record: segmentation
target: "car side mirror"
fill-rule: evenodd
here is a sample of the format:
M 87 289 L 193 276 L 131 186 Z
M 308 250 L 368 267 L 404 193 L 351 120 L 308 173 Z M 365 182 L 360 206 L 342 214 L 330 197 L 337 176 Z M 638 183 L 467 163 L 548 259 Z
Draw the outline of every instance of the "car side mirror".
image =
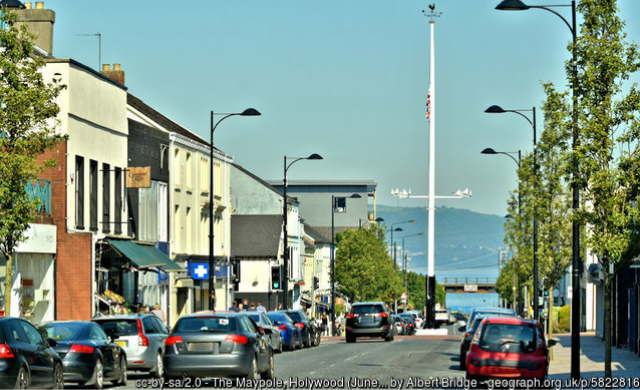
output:
M 269 335 L 273 333 L 272 329 L 270 328 L 261 328 L 262 332 L 267 335 Z
M 275 321 L 273 322 L 274 326 L 276 326 L 280 325 L 280 321 Z
M 466 325 L 465 325 L 458 327 L 458 331 L 462 333 L 463 331 L 464 333 L 466 329 Z
M 46 340 L 49 347 L 54 347 L 58 345 L 58 344 L 56 340 L 51 338 L 47 338 Z
M 557 340 L 553 339 L 549 339 L 547 343 L 548 347 L 552 347 L 556 345 L 557 344 Z

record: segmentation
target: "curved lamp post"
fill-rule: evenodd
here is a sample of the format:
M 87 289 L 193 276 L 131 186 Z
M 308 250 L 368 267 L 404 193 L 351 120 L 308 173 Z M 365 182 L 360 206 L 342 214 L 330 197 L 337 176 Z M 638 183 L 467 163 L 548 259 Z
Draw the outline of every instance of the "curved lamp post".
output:
M 260 112 L 253 108 L 249 108 L 240 113 L 227 113 L 215 114 L 212 110 L 210 116 L 211 120 L 210 133 L 210 143 L 209 166 L 210 170 L 209 197 L 209 251 L 208 264 L 209 262 L 208 279 L 210 292 L 209 301 L 209 309 L 214 311 L 216 298 L 215 293 L 215 284 L 214 246 L 214 218 L 215 214 L 214 207 L 214 135 L 215 130 L 222 121 L 232 116 L 261 116 Z M 215 115 L 224 115 L 217 123 L 213 120 Z
M 575 0 L 572 0 L 570 4 L 535 6 L 526 5 L 520 0 L 505 0 L 496 6 L 497 10 L 518 11 L 533 9 L 541 9 L 552 13 L 559 17 L 567 26 L 572 34 L 572 105 L 573 137 L 572 148 L 575 153 L 578 141 L 578 122 L 577 99 L 577 59 L 576 50 L 577 32 Z M 579 223 L 575 218 L 572 223 L 572 283 L 574 292 L 571 305 L 571 379 L 580 379 L 580 329 L 581 325 L 580 280 L 582 272 L 582 262 L 580 258 L 579 240 L 580 228 Z M 574 171 L 572 185 L 572 206 L 575 215 L 579 206 L 578 172 Z M 571 7 L 572 21 L 571 25 L 560 13 L 550 9 L 554 7 Z M 574 154 L 574 170 L 576 169 L 577 164 Z
M 407 263 L 405 247 L 405 239 L 409 237 L 418 236 L 424 236 L 425 234 L 424 232 L 421 232 L 417 233 L 406 235 L 402 237 L 402 260 L 404 265 L 403 268 L 403 286 L 406 290 L 407 282 Z
M 284 251 L 284 256 L 282 277 L 283 281 L 283 309 L 288 309 L 288 266 L 290 255 L 288 243 L 288 213 L 287 190 L 287 170 L 295 163 L 302 160 L 321 160 L 324 158 L 318 154 L 314 153 L 306 157 L 290 157 L 284 156 L 284 166 L 283 189 L 283 231 L 284 235 L 283 239 Z M 287 159 L 294 159 L 288 165 L 287 163 Z
M 517 109 L 505 110 L 497 105 L 493 105 L 485 110 L 485 113 L 514 113 L 519 115 L 529 122 L 533 129 L 533 153 L 534 175 L 536 178 L 538 174 L 537 157 L 536 114 L 536 108 L 528 109 Z M 538 244 L 538 229 L 536 209 L 535 199 L 534 198 L 533 211 L 533 292 L 533 307 L 534 319 L 539 320 L 539 303 L 538 301 L 539 293 L 538 256 L 537 258 Z M 524 111 L 532 111 L 532 121 L 530 118 L 521 112 Z

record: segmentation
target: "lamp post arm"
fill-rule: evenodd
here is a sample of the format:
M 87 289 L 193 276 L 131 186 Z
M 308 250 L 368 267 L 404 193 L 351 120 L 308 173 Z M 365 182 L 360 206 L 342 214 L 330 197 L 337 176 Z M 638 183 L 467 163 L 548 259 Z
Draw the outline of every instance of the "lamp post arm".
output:
M 550 12 L 556 15 L 563 20 L 563 21 L 571 31 L 574 36 L 576 35 L 575 26 L 575 17 L 573 23 L 573 27 L 567 20 L 567 19 L 557 12 L 551 9 L 550 7 L 562 7 L 569 6 L 571 5 L 567 5 L 543 5 L 539 6 L 528 6 L 529 8 L 533 8 L 542 9 Z M 572 13 L 575 15 L 575 12 Z M 573 8 L 573 3 L 571 6 L 572 6 Z
M 533 123 L 531 119 L 527 116 L 521 112 L 519 112 L 523 110 L 505 110 L 505 112 L 510 112 L 515 113 L 519 115 L 525 119 L 533 126 Z M 534 109 L 535 111 L 535 108 Z
M 286 173 L 291 166 L 292 165 L 297 162 L 301 160 L 308 159 L 307 157 L 302 157 L 294 159 L 294 160 L 287 165 L 286 164 L 286 155 L 285 157 L 285 179 L 286 177 Z
M 519 155 L 518 159 L 517 159 L 510 154 L 511 153 L 505 152 L 496 152 L 496 154 L 501 154 L 505 155 L 509 157 L 520 167 L 520 152 L 519 150 Z
M 221 118 L 218 122 L 214 124 L 214 111 L 211 111 L 211 133 L 212 137 L 215 130 L 220 123 L 221 122 L 227 118 L 231 116 L 239 115 L 238 113 L 234 113 L 228 114 Z M 212 145 L 213 147 L 213 142 Z

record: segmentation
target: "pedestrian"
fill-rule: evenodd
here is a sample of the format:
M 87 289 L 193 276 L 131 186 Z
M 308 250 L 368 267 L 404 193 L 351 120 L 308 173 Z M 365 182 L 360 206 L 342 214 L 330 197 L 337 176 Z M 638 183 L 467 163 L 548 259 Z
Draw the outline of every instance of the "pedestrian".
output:
M 161 320 L 164 322 L 162 323 L 166 323 L 166 318 L 164 312 L 160 307 L 158 303 L 155 303 L 152 312 L 155 315 Z
M 258 301 L 258 304 L 256 310 L 259 312 L 267 312 L 266 308 L 263 306 L 261 301 Z
M 251 305 L 249 309 L 247 310 L 250 311 L 257 311 L 255 302 L 251 302 Z
M 278 310 L 282 310 L 283 307 L 281 302 L 280 304 L 279 302 L 278 309 Z
M 232 305 L 229 309 L 229 311 L 238 312 L 241 310 L 238 308 L 238 304 L 237 300 L 234 300 Z
M 240 312 L 245 311 L 244 306 L 242 303 L 239 303 L 238 306 L 238 311 Z
M 321 317 L 322 327 L 323 335 L 328 336 L 329 332 L 328 323 L 328 318 L 326 312 L 327 311 L 323 311 Z

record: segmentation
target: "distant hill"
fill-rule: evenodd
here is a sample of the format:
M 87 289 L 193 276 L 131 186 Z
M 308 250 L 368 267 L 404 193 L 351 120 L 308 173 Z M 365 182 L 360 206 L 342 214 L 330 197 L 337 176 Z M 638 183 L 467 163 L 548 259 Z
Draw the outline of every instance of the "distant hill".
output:
M 435 218 L 435 259 L 436 277 L 440 282 L 445 277 L 497 277 L 499 272 L 499 250 L 504 247 L 504 218 L 496 215 L 483 214 L 463 209 L 444 207 L 436 207 Z M 387 231 L 393 223 L 415 219 L 417 223 L 397 223 L 394 228 L 401 227 L 403 231 L 394 233 L 393 238 L 399 248 L 397 256 L 398 263 L 401 267 L 401 255 L 402 237 L 423 232 L 424 236 L 412 236 L 404 239 L 409 261 L 408 269 L 421 274 L 427 274 L 427 253 L 428 211 L 426 207 L 401 207 L 377 205 L 377 217 L 384 218 Z M 387 242 L 391 238 L 390 232 L 386 232 Z

